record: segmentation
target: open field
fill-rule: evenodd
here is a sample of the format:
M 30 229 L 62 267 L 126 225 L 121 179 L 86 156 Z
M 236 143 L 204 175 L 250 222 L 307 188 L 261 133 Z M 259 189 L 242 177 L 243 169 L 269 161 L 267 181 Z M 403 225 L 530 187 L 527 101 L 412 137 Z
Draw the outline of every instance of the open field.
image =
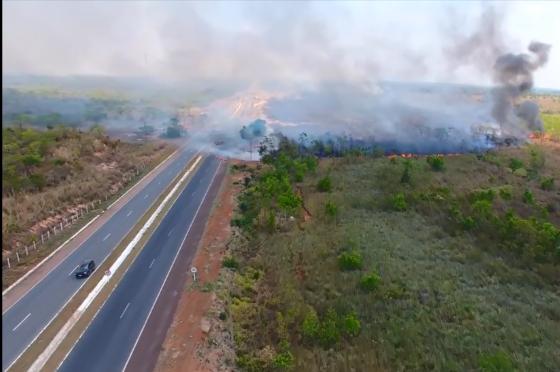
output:
M 560 144 L 549 141 L 520 148 L 505 148 L 479 155 L 471 154 L 443 157 L 395 158 L 354 156 L 325 160 L 301 173 L 302 160 L 287 161 L 295 153 L 288 148 L 261 169 L 239 168 L 247 177 L 247 190 L 239 202 L 238 216 L 232 221 L 245 236 L 236 240 L 223 265 L 235 274 L 226 300 L 237 350 L 237 365 L 244 370 L 367 371 L 380 370 L 507 371 L 511 370 L 552 371 L 560 364 L 560 229 Z M 285 187 L 282 174 L 288 174 L 295 196 Z

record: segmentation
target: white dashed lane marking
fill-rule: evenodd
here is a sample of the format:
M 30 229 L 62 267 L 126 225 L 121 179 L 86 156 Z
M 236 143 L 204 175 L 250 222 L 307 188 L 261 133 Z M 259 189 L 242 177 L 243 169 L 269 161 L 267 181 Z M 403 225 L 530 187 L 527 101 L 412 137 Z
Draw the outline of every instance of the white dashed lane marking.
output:
M 111 233 L 109 233 L 103 238 L 103 242 L 104 241 L 110 237 L 111 235 Z
M 13 331 L 14 331 L 22 325 L 25 320 L 26 320 L 30 317 L 31 313 L 28 313 L 26 317 L 15 326 L 12 330 Z
M 125 314 L 125 313 L 130 305 L 130 303 L 128 303 L 124 309 L 120 316 L 120 319 L 122 319 Z
M 132 211 L 129 211 L 126 216 L 127 217 L 129 217 L 132 213 Z

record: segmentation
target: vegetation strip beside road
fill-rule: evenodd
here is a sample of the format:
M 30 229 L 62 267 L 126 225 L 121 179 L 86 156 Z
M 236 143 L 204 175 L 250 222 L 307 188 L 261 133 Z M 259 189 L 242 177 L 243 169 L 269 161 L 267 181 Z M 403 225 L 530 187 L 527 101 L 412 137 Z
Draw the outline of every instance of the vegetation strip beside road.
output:
M 2 278 L 3 296 L 29 275 L 59 250 L 75 238 L 78 233 L 115 204 L 138 185 L 147 177 L 159 168 L 173 157 L 179 153 L 179 150 L 174 150 L 161 161 L 137 176 L 136 180 L 132 180 L 127 186 L 117 192 L 109 199 L 103 202 L 95 209 L 90 210 L 81 221 L 68 227 L 54 238 L 46 242 L 44 246 L 38 249 L 28 256 L 21 257 L 22 263 L 9 270 L 3 270 Z M 33 265 L 30 269 L 26 264 Z M 34 265 L 38 260 L 39 262 Z
M 106 272 L 115 262 L 156 211 L 160 209 L 160 213 L 151 226 L 137 242 L 136 247 L 123 261 L 125 270 L 111 273 L 109 285 L 104 287 L 93 300 L 88 308 L 73 321 L 75 323 L 64 339 L 56 350 L 52 350 L 51 357 L 44 360 L 45 364 L 40 366 L 38 370 L 52 366 L 53 371 L 81 336 L 98 311 L 120 281 L 151 235 L 168 211 L 180 193 L 175 192 L 165 205 L 161 206 L 165 199 L 169 197 L 170 193 L 186 186 L 194 172 L 194 166 L 199 164 L 201 157 L 197 155 L 189 163 L 186 168 L 192 170 L 187 174 L 179 174 L 175 179 L 154 202 L 135 226 L 123 239 L 116 248 L 98 268 L 84 286 L 73 297 L 55 318 L 42 332 L 32 345 L 28 348 L 10 368 L 12 370 L 28 370 L 37 359 L 47 348 L 56 336 L 71 318 L 80 308 L 82 304 L 102 279 Z

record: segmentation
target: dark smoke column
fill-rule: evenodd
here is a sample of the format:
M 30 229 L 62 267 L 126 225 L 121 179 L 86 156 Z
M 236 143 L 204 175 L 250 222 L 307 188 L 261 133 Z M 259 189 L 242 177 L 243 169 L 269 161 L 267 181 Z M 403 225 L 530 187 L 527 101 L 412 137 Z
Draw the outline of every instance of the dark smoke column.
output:
M 494 103 L 492 112 L 493 116 L 507 134 L 519 137 L 526 135 L 527 130 L 542 131 L 543 127 L 538 106 L 535 102 L 525 101 L 516 108 L 514 106 L 518 98 L 533 88 L 533 72 L 546 64 L 551 45 L 533 41 L 528 48 L 533 56 L 525 53 L 519 54 L 506 54 L 499 57 L 494 66 L 494 79 L 500 86 L 494 89 Z

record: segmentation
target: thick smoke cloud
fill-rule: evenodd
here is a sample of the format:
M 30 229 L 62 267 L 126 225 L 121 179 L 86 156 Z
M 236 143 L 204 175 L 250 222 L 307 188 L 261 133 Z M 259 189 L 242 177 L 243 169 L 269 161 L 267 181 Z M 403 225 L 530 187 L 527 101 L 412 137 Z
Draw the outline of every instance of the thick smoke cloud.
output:
M 527 53 L 517 54 L 508 53 L 499 57 L 496 61 L 494 67 L 494 79 L 499 85 L 494 91 L 494 106 L 492 112 L 495 119 L 504 129 L 512 133 L 512 135 L 519 135 L 524 129 L 520 122 L 520 118 L 527 123 L 530 130 L 543 130 L 540 120 L 538 106 L 530 102 L 523 102 L 515 111 L 514 106 L 518 98 L 529 91 L 534 86 L 533 76 L 534 72 L 539 68 L 544 66 L 548 60 L 548 56 L 551 46 L 547 44 L 534 41 L 529 45 L 528 49 L 533 55 L 525 54 Z

